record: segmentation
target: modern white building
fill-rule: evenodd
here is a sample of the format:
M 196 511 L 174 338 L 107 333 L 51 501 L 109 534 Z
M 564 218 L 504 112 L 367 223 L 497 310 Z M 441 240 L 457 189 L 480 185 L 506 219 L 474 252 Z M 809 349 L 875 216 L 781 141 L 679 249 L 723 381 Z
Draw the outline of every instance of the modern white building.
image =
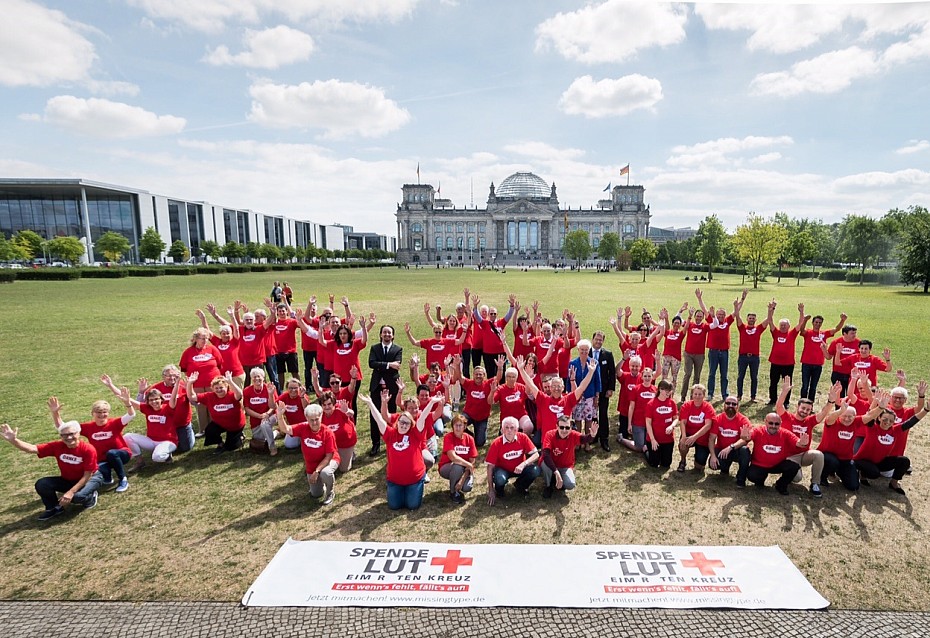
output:
M 305 248 L 309 245 L 334 251 L 346 250 L 346 239 L 343 227 L 306 221 L 244 209 L 156 194 L 144 190 L 82 179 L 36 179 L 0 178 L 0 233 L 8 237 L 23 229 L 33 230 L 45 239 L 61 236 L 74 236 L 82 239 L 88 247 L 86 261 L 92 262 L 97 258 L 92 245 L 105 232 L 114 231 L 125 235 L 131 244 L 131 261 L 139 261 L 138 249 L 140 236 L 149 227 L 155 228 L 168 246 L 179 239 L 197 256 L 201 242 L 211 240 L 222 246 L 232 240 L 242 244 L 252 242 Z

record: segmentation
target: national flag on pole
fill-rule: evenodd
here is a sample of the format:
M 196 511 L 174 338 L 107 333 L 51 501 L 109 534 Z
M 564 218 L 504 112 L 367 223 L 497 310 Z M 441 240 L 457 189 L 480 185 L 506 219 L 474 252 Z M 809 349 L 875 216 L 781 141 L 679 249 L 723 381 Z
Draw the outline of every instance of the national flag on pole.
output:
M 620 169 L 620 175 L 628 175 L 629 173 L 630 166 L 628 163 L 626 166 Z
M 607 183 L 609 184 L 603 190 L 603 192 L 607 192 L 609 191 L 611 187 L 611 183 Z

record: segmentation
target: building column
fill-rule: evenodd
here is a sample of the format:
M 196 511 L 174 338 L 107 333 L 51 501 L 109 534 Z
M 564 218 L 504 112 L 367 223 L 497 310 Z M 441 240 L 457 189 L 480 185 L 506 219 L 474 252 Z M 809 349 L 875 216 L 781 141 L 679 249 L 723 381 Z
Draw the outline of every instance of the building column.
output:
M 86 238 L 86 252 L 88 260 L 88 264 L 92 265 L 95 260 L 93 248 L 93 243 L 89 218 L 89 213 L 86 195 L 86 189 L 82 185 L 81 190 L 81 201 L 83 212 L 84 230 Z

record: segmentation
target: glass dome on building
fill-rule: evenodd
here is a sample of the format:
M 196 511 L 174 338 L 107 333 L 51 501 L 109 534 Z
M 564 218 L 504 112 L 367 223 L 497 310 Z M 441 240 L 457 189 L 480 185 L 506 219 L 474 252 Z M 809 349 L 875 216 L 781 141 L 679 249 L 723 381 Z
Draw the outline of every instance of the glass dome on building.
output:
M 544 180 L 534 173 L 528 172 L 517 172 L 504 179 L 496 190 L 496 196 L 500 198 L 543 198 L 548 199 L 551 195 L 551 188 Z

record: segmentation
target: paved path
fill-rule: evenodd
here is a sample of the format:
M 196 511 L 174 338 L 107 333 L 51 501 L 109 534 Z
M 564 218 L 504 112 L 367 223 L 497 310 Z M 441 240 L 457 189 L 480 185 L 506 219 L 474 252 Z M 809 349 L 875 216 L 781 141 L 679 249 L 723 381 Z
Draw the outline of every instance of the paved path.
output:
M 883 638 L 924 638 L 930 635 L 930 613 L 910 612 L 873 612 L 836 610 L 815 612 L 668 610 L 605 610 L 494 608 L 431 609 L 417 608 L 246 608 L 234 603 L 187 603 L 16 602 L 0 601 L 0 634 L 5 638 L 110 638 L 128 636 L 179 638 L 234 638 L 260 636 L 283 638 L 300 636 L 344 638 L 357 637 L 413 638 L 492 637 L 496 638 L 558 636 L 603 638 L 645 636 L 652 638 L 790 637 Z

